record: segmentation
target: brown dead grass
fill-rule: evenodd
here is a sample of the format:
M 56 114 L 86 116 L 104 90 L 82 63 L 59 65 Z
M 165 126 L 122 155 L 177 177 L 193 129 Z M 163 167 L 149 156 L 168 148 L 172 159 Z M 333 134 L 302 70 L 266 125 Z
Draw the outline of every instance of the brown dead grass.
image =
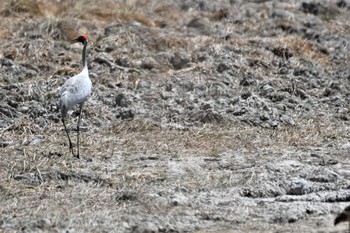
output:
M 325 65 L 329 64 L 328 56 L 320 51 L 320 49 L 312 42 L 308 40 L 297 37 L 288 36 L 286 37 L 282 37 L 278 38 L 278 44 L 281 44 L 282 47 L 288 48 L 299 57 L 300 57 L 306 60 L 313 60 L 321 63 Z
M 238 45 L 245 45 L 249 42 L 255 44 L 263 45 L 272 48 L 276 48 L 281 51 L 290 51 L 294 56 L 302 59 L 315 61 L 324 65 L 329 65 L 329 59 L 327 55 L 321 51 L 321 49 L 311 41 L 299 37 L 293 36 L 282 36 L 284 37 L 270 38 L 266 39 L 258 37 L 250 38 L 248 40 L 244 40 L 240 39 L 234 41 L 238 41 Z M 287 59 L 287 57 L 284 58 Z
M 163 17 L 166 17 L 167 19 L 167 23 L 175 23 L 183 18 L 183 14 L 181 13 L 179 9 L 176 8 L 169 4 L 160 3 L 160 1 L 154 9 L 154 12 Z
M 188 49 L 192 47 L 193 45 L 194 44 L 190 41 L 184 38 L 175 37 L 171 36 L 163 36 L 159 35 L 159 37 L 154 37 L 152 38 L 155 40 L 149 41 L 149 48 L 152 49 L 157 50 L 174 49 L 176 50 L 181 48 Z
M 14 0 L 2 5 L 8 14 L 26 13 L 35 18 L 42 17 L 67 17 L 78 18 L 89 21 L 94 20 L 96 24 L 97 22 L 106 24 L 113 21 L 126 22 L 131 22 L 135 21 L 148 26 L 154 26 L 153 22 L 149 17 L 138 11 L 138 5 L 142 6 L 143 4 L 136 1 L 125 1 L 119 2 L 108 0 L 100 1 L 97 5 L 95 1 L 67 1 L 59 2 L 51 0 Z
M 346 137 L 346 129 L 330 130 L 333 126 L 328 123 L 322 122 L 317 123 L 316 119 L 311 122 L 307 122 L 301 127 L 288 127 L 282 128 L 278 131 L 274 130 L 233 125 L 204 125 L 202 128 L 190 130 L 162 129 L 150 122 L 140 119 L 134 119 L 136 120 L 115 124 L 109 129 L 107 134 L 101 136 L 119 148 L 132 152 L 139 152 L 147 150 L 150 153 L 162 153 L 179 155 L 196 154 L 202 156 L 216 156 L 225 151 L 245 149 L 248 150 L 255 150 L 259 148 L 272 147 L 282 148 L 288 146 L 304 147 L 317 146 L 322 146 L 323 142 L 337 135 L 338 139 Z M 120 138 L 114 142 L 114 137 Z
M 0 6 L 0 12 L 3 17 L 3 26 L 0 30 L 0 38 L 10 38 L 15 34 L 28 19 L 32 21 L 38 20 L 44 22 L 39 28 L 36 24 L 36 27 L 25 29 L 29 31 L 38 31 L 39 34 L 44 35 L 48 34 L 56 39 L 71 39 L 82 33 L 87 33 L 87 26 L 91 25 L 91 21 L 96 26 L 102 27 L 111 22 L 120 22 L 124 23 L 131 22 L 137 22 L 149 26 L 154 26 L 153 22 L 149 17 L 138 11 L 137 1 L 127 1 L 118 3 L 114 1 L 108 0 L 101 1 L 98 5 L 93 1 L 65 1 L 61 2 L 50 0 L 12 0 L 10 1 L 3 1 Z M 84 25 L 80 24 L 84 21 Z M 10 23 L 4 23 L 8 21 Z
M 228 18 L 229 14 L 229 9 L 225 8 L 227 9 L 221 9 L 217 11 L 211 12 L 211 14 L 207 17 L 211 20 L 214 21 L 218 21 L 222 20 L 226 18 Z

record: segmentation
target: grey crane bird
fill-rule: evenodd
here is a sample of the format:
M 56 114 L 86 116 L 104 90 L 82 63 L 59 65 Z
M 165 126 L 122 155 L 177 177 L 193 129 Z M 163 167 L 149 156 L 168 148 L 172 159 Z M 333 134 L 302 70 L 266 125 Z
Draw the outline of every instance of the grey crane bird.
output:
M 61 112 L 61 119 L 69 141 L 69 148 L 74 157 L 80 158 L 79 149 L 79 139 L 80 129 L 81 113 L 83 105 L 87 99 L 91 92 L 92 87 L 92 83 L 89 76 L 88 68 L 86 58 L 86 50 L 88 42 L 88 38 L 86 35 L 82 35 L 75 39 L 70 44 L 78 42 L 83 44 L 82 60 L 83 66 L 82 71 L 78 74 L 68 79 L 64 84 L 61 90 L 59 104 Z M 79 103 L 79 115 L 77 125 L 77 153 L 75 154 L 73 149 L 73 145 L 68 132 L 65 122 L 65 118 L 69 110 L 73 108 L 73 107 Z

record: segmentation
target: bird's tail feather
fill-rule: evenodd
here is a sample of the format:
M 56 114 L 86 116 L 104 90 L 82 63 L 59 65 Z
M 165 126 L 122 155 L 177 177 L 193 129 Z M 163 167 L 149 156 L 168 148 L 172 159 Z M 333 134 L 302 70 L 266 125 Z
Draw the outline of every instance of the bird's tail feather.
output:
M 67 113 L 69 108 L 68 104 L 69 100 L 67 94 L 68 93 L 63 93 L 61 96 L 59 103 L 60 108 L 61 112 L 62 118 L 66 118 L 65 117 Z

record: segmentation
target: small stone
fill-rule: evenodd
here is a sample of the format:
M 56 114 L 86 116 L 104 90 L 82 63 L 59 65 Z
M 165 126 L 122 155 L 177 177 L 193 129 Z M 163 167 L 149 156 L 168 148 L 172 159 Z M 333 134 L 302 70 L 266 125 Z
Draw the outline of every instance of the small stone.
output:
M 173 95 L 173 94 L 169 92 L 163 91 L 163 93 L 162 91 L 160 95 L 163 100 L 166 100 L 174 96 Z
M 146 58 L 146 59 L 142 61 L 141 66 L 141 68 L 150 70 L 157 67 L 158 64 L 157 63 L 153 58 L 149 57 Z
M 181 53 L 175 53 L 173 57 L 171 57 L 170 62 L 175 70 L 180 70 L 190 66 L 190 58 L 187 54 Z

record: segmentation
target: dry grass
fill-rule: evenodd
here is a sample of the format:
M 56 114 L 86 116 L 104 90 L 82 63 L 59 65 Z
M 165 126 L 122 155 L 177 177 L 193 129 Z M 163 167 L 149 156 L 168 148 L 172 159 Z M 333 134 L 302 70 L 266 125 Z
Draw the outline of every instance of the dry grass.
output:
M 346 138 L 347 132 L 347 128 L 338 128 L 327 122 L 319 122 L 315 119 L 304 123 L 302 127 L 288 127 L 278 130 L 274 130 L 233 125 L 213 125 L 209 124 L 197 129 L 187 130 L 163 129 L 146 120 L 140 119 L 133 119 L 135 120 L 116 123 L 106 129 L 100 130 L 103 134 L 95 134 L 83 133 L 84 141 L 83 146 L 87 144 L 91 154 L 96 154 L 113 153 L 114 147 L 121 149 L 130 153 L 139 153 L 144 152 L 148 154 L 167 154 L 177 156 L 192 154 L 196 154 L 199 156 L 218 156 L 225 151 L 234 151 L 239 149 L 254 150 L 258 148 L 295 146 L 298 147 L 321 146 L 325 142 L 333 138 Z M 14 141 L 18 141 L 20 145 L 26 145 L 28 141 L 36 135 L 40 134 L 41 130 L 32 122 L 25 119 L 12 125 L 2 130 L 1 137 L 6 138 L 10 138 Z M 60 144 L 66 144 L 66 139 L 60 122 L 47 127 L 51 132 L 52 136 L 47 139 L 47 143 L 51 144 L 47 149 L 55 151 L 61 151 L 61 145 L 55 145 L 54 141 L 59 138 Z M 73 127 L 75 122 L 71 122 Z M 110 145 L 105 148 L 105 144 Z
M 60 123 L 50 125 L 44 141 L 38 147 L 34 144 L 25 145 L 23 139 L 29 139 L 38 135 L 32 133 L 37 129 L 26 122 L 3 132 L 1 136 L 21 143 L 2 148 L 3 158 L 0 166 L 2 205 L 2 213 L 9 217 L 15 215 L 21 219 L 21 224 L 12 218 L 8 218 L 7 227 L 18 228 L 23 224 L 28 230 L 78 228 L 92 231 L 100 229 L 111 230 L 126 219 L 131 226 L 145 223 L 137 218 L 149 216 L 155 217 L 160 225 L 166 225 L 173 216 L 182 216 L 183 211 L 197 211 L 207 216 L 217 215 L 218 211 L 225 213 L 228 219 L 238 215 L 230 212 L 232 207 L 246 217 L 254 213 L 262 216 L 266 210 L 262 211 L 247 200 L 239 201 L 235 190 L 239 189 L 249 193 L 255 190 L 254 194 L 263 197 L 273 197 L 279 189 L 283 194 L 284 182 L 276 180 L 278 176 L 284 176 L 283 171 L 272 177 L 263 171 L 277 163 L 281 163 L 285 160 L 308 160 L 309 156 L 308 147 L 324 148 L 323 143 L 327 143 L 331 137 L 333 143 L 341 143 L 347 136 L 348 129 L 333 125 L 307 121 L 303 127 L 289 127 L 278 130 L 271 130 L 235 125 L 205 125 L 201 128 L 188 130 L 174 130 L 161 128 L 144 119 L 135 119 L 131 121 L 115 123 L 112 127 L 99 128 L 98 132 L 83 132 L 81 150 L 83 158 L 79 160 L 74 159 L 69 153 L 65 135 Z M 100 228 L 96 228 L 97 220 L 103 222 Z M 305 152 L 297 151 L 305 147 Z M 135 221 L 131 223 L 130 214 Z M 155 221 L 147 218 L 146 222 Z
M 60 2 L 49 0 L 9 0 L 2 3 L 0 7 L 5 23 L 8 19 L 9 23 L 4 25 L 0 32 L 0 38 L 9 38 L 13 36 L 13 33 L 21 28 L 12 26 L 16 24 L 20 25 L 28 18 L 39 20 L 44 22 L 38 29 L 38 25 L 26 30 L 31 31 L 36 30 L 41 35 L 47 35 L 56 39 L 63 39 L 67 40 L 74 38 L 78 34 L 87 33 L 86 24 L 93 24 L 101 27 L 112 22 L 128 23 L 129 22 L 138 22 L 144 25 L 151 27 L 155 26 L 153 20 L 139 11 L 144 3 L 137 1 L 125 1 L 119 2 L 108 0 L 101 1 L 97 6 L 94 1 L 68 1 Z M 85 25 L 79 24 L 83 21 Z
M 227 151 L 234 151 L 242 149 L 250 151 L 253 151 L 259 148 L 270 148 L 268 147 L 280 148 L 292 146 L 299 147 L 322 146 L 325 142 L 334 137 L 341 138 L 346 138 L 347 128 L 338 128 L 330 124 L 330 122 L 318 122 L 315 120 L 309 122 L 301 123 L 303 127 L 286 127 L 279 130 L 275 130 L 256 128 L 252 128 L 244 126 L 230 125 L 204 125 L 202 128 L 189 130 L 162 129 L 147 121 L 136 119 L 135 120 L 122 123 L 115 124 L 110 128 L 94 143 L 95 136 L 92 138 L 88 137 L 86 143 L 92 145 L 91 148 L 97 146 L 96 151 L 103 149 L 100 145 L 100 142 L 105 141 L 110 143 L 109 151 L 113 150 L 113 146 L 131 153 L 139 153 L 143 151 L 148 154 L 166 154 L 174 156 L 186 156 L 190 154 L 195 154 L 199 156 L 220 156 L 221 153 Z
M 112 21 L 129 22 L 136 21 L 151 27 L 154 23 L 148 17 L 137 11 L 139 7 L 144 6 L 144 3 L 137 1 L 123 1 L 119 2 L 108 0 L 101 1 L 97 6 L 94 1 L 68 1 L 60 2 L 49 0 L 12 0 L 1 6 L 5 9 L 4 10 L 10 13 L 26 13 L 35 18 L 44 16 L 45 17 L 66 17 L 68 16 L 85 20 L 95 20 L 95 23 L 107 23 Z
M 162 21 L 158 23 L 162 24 L 163 23 L 167 25 L 176 25 L 176 21 L 177 22 L 182 19 L 183 19 L 184 16 L 179 9 L 169 4 L 158 2 L 154 8 L 154 12 L 158 14 L 160 16 L 165 19 L 166 17 L 166 20 L 162 20 Z
M 320 51 L 320 48 L 319 48 L 312 42 L 305 39 L 300 38 L 296 37 L 282 37 L 278 39 L 280 44 L 283 48 L 287 48 L 291 50 L 293 54 L 296 54 L 297 56 L 306 60 L 310 60 L 314 61 L 319 62 L 325 65 L 329 64 L 328 56 Z

